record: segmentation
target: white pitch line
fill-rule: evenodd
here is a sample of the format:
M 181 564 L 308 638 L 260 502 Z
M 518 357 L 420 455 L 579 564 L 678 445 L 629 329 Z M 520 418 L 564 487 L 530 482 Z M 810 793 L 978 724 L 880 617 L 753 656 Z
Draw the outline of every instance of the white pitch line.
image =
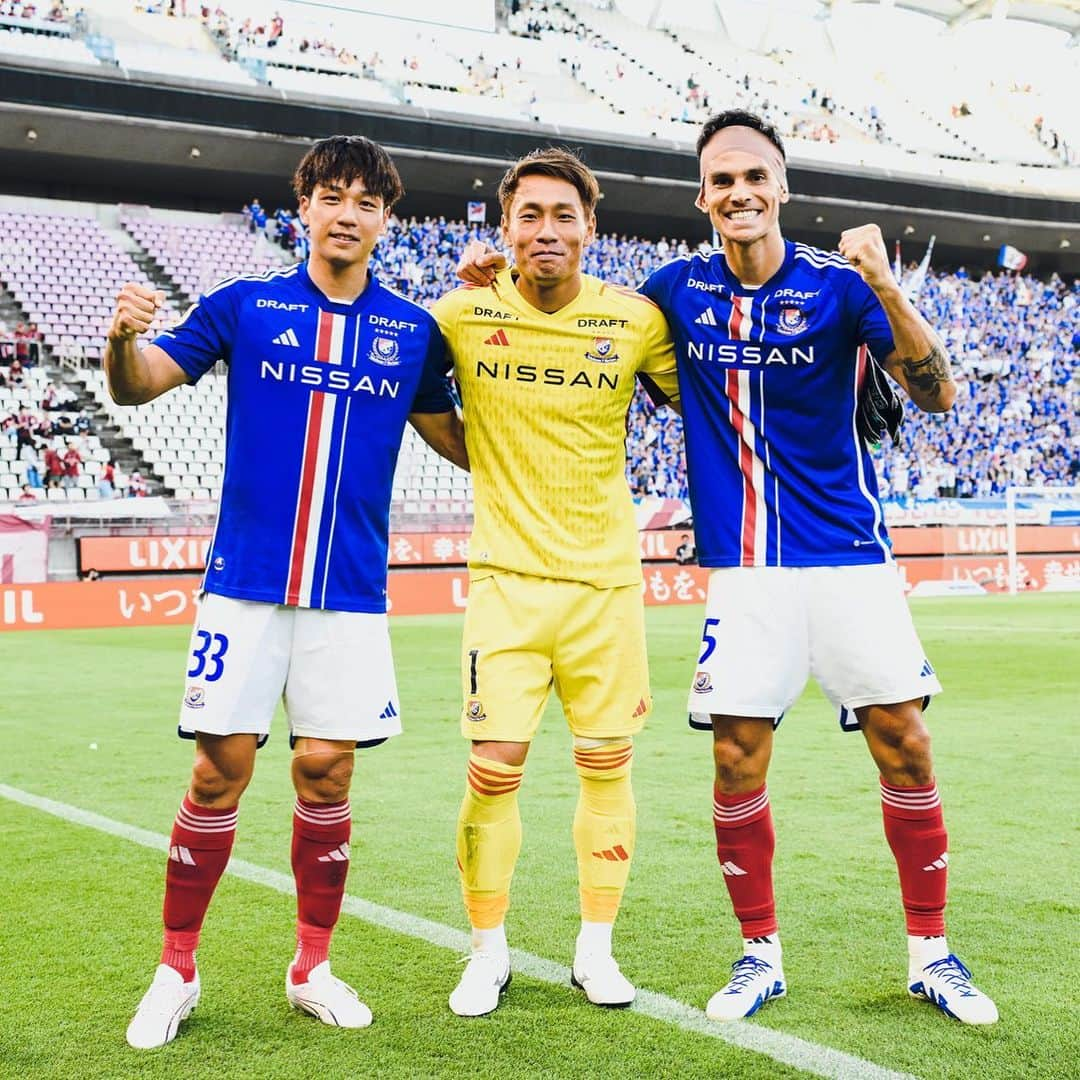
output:
M 939 630 L 952 631 L 984 631 L 1006 633 L 1010 635 L 1021 633 L 1052 633 L 1067 636 L 1070 631 L 1065 627 L 1039 626 L 1019 626 L 1004 624 L 961 623 L 955 624 L 939 624 L 925 627 L 924 632 L 931 632 Z
M 702 1011 L 660 993 L 639 989 L 631 1010 L 694 1033 L 714 1038 L 830 1080 L 917 1080 L 909 1074 L 889 1070 L 858 1057 L 746 1021 L 722 1024 L 708 1020 Z M 461 953 L 470 951 L 470 936 L 463 931 L 346 894 L 341 910 L 370 924 Z M 168 852 L 169 842 L 165 836 L 105 817 L 92 812 L 0 784 L 0 797 L 74 823 L 162 852 Z M 537 980 L 569 988 L 570 968 L 515 948 L 510 951 L 514 970 Z M 296 895 L 293 877 L 232 857 L 226 870 L 229 874 L 287 895 Z

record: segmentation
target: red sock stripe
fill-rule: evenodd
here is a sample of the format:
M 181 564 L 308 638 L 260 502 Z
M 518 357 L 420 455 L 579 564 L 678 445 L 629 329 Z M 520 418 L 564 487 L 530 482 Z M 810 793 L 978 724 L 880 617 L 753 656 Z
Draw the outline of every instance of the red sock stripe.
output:
M 194 952 L 205 915 L 218 882 L 227 865 L 234 840 L 238 815 L 237 806 L 222 809 L 201 807 L 185 796 L 174 822 L 170 836 L 163 913 L 165 932 L 162 962 L 175 967 L 188 982 L 194 977 Z
M 884 805 L 896 810 L 924 814 L 940 806 L 941 802 L 936 782 L 925 786 L 905 788 L 894 787 L 888 784 L 882 779 L 880 783 L 881 798 Z
M 523 773 L 519 772 L 513 773 L 502 772 L 495 768 L 489 768 L 478 765 L 474 759 L 470 758 L 467 771 L 468 784 L 478 793 L 486 795 L 499 795 L 512 793 L 520 787 Z
M 882 808 L 885 834 L 896 861 L 908 933 L 913 936 L 939 936 L 945 933 L 944 913 L 947 897 L 948 837 L 936 784 L 912 788 L 893 787 L 881 780 Z
M 607 751 L 600 753 L 593 751 L 586 751 L 574 750 L 574 756 L 575 765 L 579 767 L 599 771 L 618 769 L 629 763 L 633 755 L 633 747 L 625 747 L 615 751 Z
M 769 807 L 768 788 L 764 786 L 757 791 L 739 795 L 726 795 L 714 789 L 713 814 L 714 823 L 719 827 L 736 827 L 750 822 L 763 815 Z
M 764 784 L 759 790 L 741 795 L 726 795 L 714 788 L 714 827 L 717 844 L 717 855 L 734 911 L 739 921 L 744 939 L 771 934 L 778 930 L 772 879 L 772 863 L 775 846 L 775 835 L 767 791 Z
M 184 829 L 192 832 L 209 834 L 230 832 L 235 830 L 238 820 L 238 806 L 222 809 L 201 807 L 191 801 L 186 795 L 176 815 L 176 822 Z
M 572 749 L 575 756 L 583 756 L 599 758 L 620 756 L 628 752 L 632 752 L 633 748 L 632 743 L 625 743 L 617 746 L 601 747 L 576 747 Z
M 298 798 L 293 819 L 292 867 L 296 884 L 298 923 L 330 930 L 337 922 L 350 864 L 348 846 L 351 834 L 351 818 L 348 813 L 349 804 L 347 799 L 335 804 L 315 804 Z M 294 981 L 306 979 L 306 970 L 302 969 Z M 322 961 L 308 955 L 313 966 Z
M 351 807 L 348 799 L 332 804 L 318 804 L 297 798 L 294 807 L 294 812 L 297 817 L 308 824 L 320 826 L 329 826 L 336 825 L 351 819 Z

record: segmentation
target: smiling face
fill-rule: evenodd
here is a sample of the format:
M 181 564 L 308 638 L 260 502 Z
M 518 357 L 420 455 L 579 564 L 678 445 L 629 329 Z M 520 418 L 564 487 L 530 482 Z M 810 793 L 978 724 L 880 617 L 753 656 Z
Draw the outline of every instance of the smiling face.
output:
M 595 236 L 595 215 L 585 208 L 578 190 L 569 181 L 542 174 L 531 174 L 521 178 L 503 214 L 502 229 L 505 241 L 512 249 L 516 266 L 521 278 L 534 287 L 547 290 L 575 281 L 579 277 L 583 249 Z
M 338 183 L 316 183 L 310 196 L 301 196 L 299 200 L 300 217 L 309 231 L 312 260 L 325 262 L 337 273 L 366 262 L 386 224 L 390 211 L 381 196 L 371 194 L 361 179 L 357 178 L 347 188 Z
M 725 247 L 731 244 L 748 246 L 771 237 L 780 238 L 779 209 L 789 198 L 789 193 L 766 160 L 752 152 L 726 148 L 715 136 L 702 150 L 701 159 L 702 188 L 696 203 L 699 209 L 708 214 Z

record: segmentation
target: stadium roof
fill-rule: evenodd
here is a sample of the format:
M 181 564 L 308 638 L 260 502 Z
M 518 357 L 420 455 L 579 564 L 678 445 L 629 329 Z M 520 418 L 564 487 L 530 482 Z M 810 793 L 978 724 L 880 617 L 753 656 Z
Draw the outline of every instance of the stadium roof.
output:
M 1004 8 L 1008 18 L 1044 24 L 1068 32 L 1080 41 L 1080 0 L 1004 0 Z M 895 0 L 894 6 L 918 12 L 938 18 L 955 28 L 980 18 L 990 17 L 1001 0 Z M 836 6 L 841 0 L 822 0 L 826 7 Z M 880 2 L 880 0 L 864 0 L 864 2 Z

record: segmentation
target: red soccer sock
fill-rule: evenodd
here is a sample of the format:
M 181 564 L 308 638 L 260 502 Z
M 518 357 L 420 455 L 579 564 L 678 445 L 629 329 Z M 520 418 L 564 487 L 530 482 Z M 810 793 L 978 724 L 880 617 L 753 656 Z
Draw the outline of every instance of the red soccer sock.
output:
M 198 806 L 186 794 L 172 828 L 167 867 L 163 917 L 165 930 L 161 962 L 175 968 L 188 983 L 195 976 L 195 954 L 203 921 L 216 886 L 227 865 L 235 836 L 238 807 L 220 809 Z
M 919 787 L 894 788 L 881 779 L 881 793 L 885 834 L 897 864 L 908 935 L 940 937 L 945 934 L 944 912 L 947 890 L 948 839 L 936 783 Z
M 293 984 L 305 983 L 311 970 L 327 959 L 331 935 L 339 915 L 349 864 L 349 840 L 351 833 L 351 809 L 348 799 L 332 804 L 312 803 L 298 797 L 295 805 L 293 825 L 292 864 L 297 892 L 297 952 L 291 970 Z
M 772 876 L 772 862 L 775 846 L 775 836 L 767 788 L 764 784 L 759 790 L 746 794 L 726 795 L 714 788 L 714 823 L 717 841 L 717 854 L 736 916 L 740 922 L 744 940 L 774 934 L 778 931 Z

